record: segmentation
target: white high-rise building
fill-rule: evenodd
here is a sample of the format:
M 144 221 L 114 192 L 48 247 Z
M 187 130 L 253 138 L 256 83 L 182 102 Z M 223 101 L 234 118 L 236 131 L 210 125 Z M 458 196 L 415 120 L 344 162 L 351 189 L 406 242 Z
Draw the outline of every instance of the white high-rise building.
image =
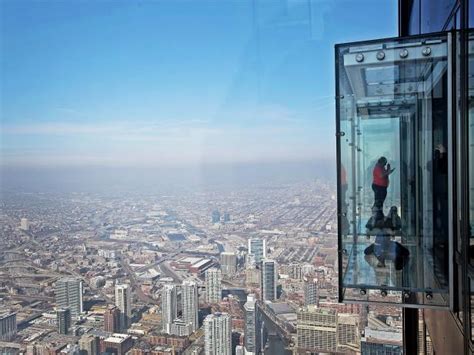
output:
M 309 276 L 304 278 L 304 303 L 306 306 L 311 305 L 318 305 L 318 288 L 317 279 Z
M 220 256 L 221 269 L 224 276 L 233 276 L 237 271 L 237 257 L 235 253 L 229 252 L 222 252 Z
M 232 341 L 231 318 L 227 313 L 215 313 L 207 316 L 204 321 L 205 349 L 205 355 L 232 355 Z
M 177 292 L 176 285 L 166 284 L 163 288 L 161 292 L 162 310 L 162 328 L 164 333 L 171 334 L 172 332 L 172 325 L 177 316 Z
M 263 301 L 274 301 L 277 297 L 277 281 L 278 279 L 277 264 L 274 260 L 266 259 L 262 261 L 261 270 L 261 278 L 260 282 L 261 286 L 261 297 Z
M 122 333 L 130 326 L 131 314 L 131 297 L 130 286 L 127 284 L 117 284 L 115 287 L 115 305 L 119 308 L 120 312 L 120 329 Z
M 193 333 L 198 329 L 198 291 L 197 284 L 194 282 L 185 280 L 183 283 L 181 289 L 182 313 L 182 320 L 187 324 L 191 324 Z
M 20 228 L 21 230 L 28 231 L 29 229 L 29 222 L 27 218 L 21 218 L 20 223 Z
M 216 303 L 220 302 L 222 294 L 222 273 L 220 269 L 215 268 L 211 268 L 205 271 L 206 298 L 207 303 Z
M 247 296 L 247 300 L 244 306 L 245 316 L 245 322 L 244 326 L 245 326 L 244 332 L 245 338 L 244 343 L 245 355 L 251 355 L 255 354 L 256 348 L 256 316 L 255 311 L 256 299 L 255 294 L 250 294 Z
M 70 277 L 67 277 L 60 279 L 56 282 L 55 289 L 56 302 L 57 308 L 69 308 L 71 314 L 71 318 L 77 318 L 83 311 L 83 283 L 80 278 Z
M 263 261 L 262 260 L 266 258 L 266 243 L 265 239 L 259 238 L 250 238 L 248 241 L 248 248 L 249 258 L 251 263 L 259 264 Z

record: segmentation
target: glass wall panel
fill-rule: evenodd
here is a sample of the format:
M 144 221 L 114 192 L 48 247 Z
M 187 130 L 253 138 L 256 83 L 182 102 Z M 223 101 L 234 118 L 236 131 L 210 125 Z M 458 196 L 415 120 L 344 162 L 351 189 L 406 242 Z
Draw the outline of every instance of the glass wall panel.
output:
M 409 34 L 411 35 L 415 35 L 420 33 L 420 0 L 413 0 L 412 3 L 410 10 L 409 25 Z
M 442 31 L 450 16 L 454 6 L 456 5 L 456 0 L 421 0 L 421 33 L 425 33 L 436 32 Z
M 467 158 L 468 166 L 468 198 L 469 220 L 468 230 L 467 232 L 469 236 L 469 261 L 471 265 L 474 265 L 474 31 L 470 29 L 467 33 L 467 51 L 468 55 L 467 72 L 467 104 L 468 110 L 467 114 L 468 140 Z M 469 298 L 470 306 L 468 310 L 470 315 L 466 318 L 470 320 L 471 341 L 474 341 L 474 275 L 470 272 L 469 276 L 470 296 Z M 473 12 L 474 4 L 471 0 L 469 3 L 469 28 L 473 27 L 473 16 L 471 15 Z
M 447 34 L 423 38 L 382 40 L 363 43 L 345 44 L 336 46 L 337 68 L 338 130 L 340 189 L 340 272 L 343 300 L 409 304 L 444 307 L 449 304 L 448 290 L 449 282 L 449 256 L 448 155 L 448 93 L 450 89 L 448 77 L 448 41 Z
M 468 182 L 469 188 L 468 192 L 469 200 L 469 226 L 470 248 L 469 253 L 471 265 L 474 265 L 474 98 L 474 32 L 470 29 L 467 48 L 468 52 L 468 88 L 467 92 L 468 118 L 468 155 Z
M 468 5 L 468 27 L 470 28 L 474 28 L 474 2 L 471 0 L 469 0 Z

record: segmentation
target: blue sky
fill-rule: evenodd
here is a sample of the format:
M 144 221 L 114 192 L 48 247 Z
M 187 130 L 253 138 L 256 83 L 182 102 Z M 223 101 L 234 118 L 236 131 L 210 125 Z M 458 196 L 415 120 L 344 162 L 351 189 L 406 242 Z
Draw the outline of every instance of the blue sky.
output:
M 226 162 L 288 161 L 334 159 L 334 43 L 397 36 L 397 0 L 303 0 L 167 1 L 1 1 L 1 99 L 0 103 L 1 137 L 1 165 L 6 166 L 130 166 L 185 165 Z

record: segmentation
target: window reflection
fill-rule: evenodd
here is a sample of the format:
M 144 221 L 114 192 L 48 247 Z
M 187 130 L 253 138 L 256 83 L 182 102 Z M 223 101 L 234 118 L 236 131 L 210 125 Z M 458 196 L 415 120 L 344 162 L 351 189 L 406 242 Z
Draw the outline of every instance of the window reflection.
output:
M 420 0 L 412 0 L 411 3 L 410 15 L 409 22 L 409 34 L 411 35 L 415 35 L 420 33 Z
M 452 13 L 451 12 L 456 3 L 456 0 L 421 0 L 421 15 L 422 13 L 421 29 L 422 33 L 437 32 L 443 30 L 444 26 L 446 22 L 446 14 Z

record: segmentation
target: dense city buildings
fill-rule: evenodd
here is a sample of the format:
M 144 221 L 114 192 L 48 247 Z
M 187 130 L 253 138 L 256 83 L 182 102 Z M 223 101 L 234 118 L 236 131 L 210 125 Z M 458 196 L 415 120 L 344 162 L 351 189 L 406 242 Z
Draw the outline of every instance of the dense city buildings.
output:
M 222 273 L 220 269 L 214 268 L 210 268 L 205 271 L 206 299 L 208 303 L 216 303 L 220 302 L 222 295 Z
M 202 207 L 199 196 L 153 197 L 136 202 L 135 197 L 123 197 L 123 202 L 105 197 L 83 195 L 84 204 L 77 205 L 78 197 L 66 195 L 58 200 L 56 196 L 39 195 L 38 201 L 48 201 L 47 206 L 59 206 L 53 216 L 64 216 L 49 222 L 50 212 L 44 218 L 39 209 L 35 218 L 29 217 L 30 229 L 27 234 L 18 228 L 20 211 L 12 219 L 2 217 L 3 225 L 11 225 L 15 237 L 10 240 L 4 232 L 3 246 L 12 250 L 0 260 L 17 273 L 19 262 L 37 270 L 36 275 L 24 270 L 21 279 L 11 279 L 9 289 L 0 289 L 5 303 L 20 320 L 34 319 L 11 337 L 20 349 L 29 347 L 37 352 L 89 347 L 95 342 L 101 351 L 129 348 L 136 353 L 160 347 L 163 352 L 173 348 L 198 353 L 205 348 L 204 325 L 199 323 L 199 314 L 226 312 L 231 319 L 229 329 L 242 338 L 234 341 L 231 351 L 239 344 L 247 354 L 260 354 L 265 347 L 291 348 L 291 339 L 296 337 L 296 308 L 304 304 L 304 275 L 309 274 L 318 279 L 318 294 L 328 307 L 336 302 L 335 234 L 326 230 L 326 224 L 335 223 L 334 188 L 323 182 L 310 181 L 289 186 L 270 196 L 256 188 L 243 189 L 226 205 L 233 215 L 231 223 L 215 226 L 209 219 L 209 210 Z M 257 301 L 262 293 L 260 282 L 263 272 L 266 278 L 265 289 L 274 304 L 265 308 L 269 318 L 266 324 L 271 335 L 274 331 L 273 325 L 288 330 L 279 337 L 262 337 L 257 317 Z M 75 307 L 83 295 L 81 318 L 72 319 L 68 334 L 61 334 L 56 325 L 56 308 Z M 219 267 L 231 271 L 221 277 L 221 299 L 207 303 L 208 285 L 218 286 Z M 253 250 L 262 258 L 260 265 L 248 263 L 248 240 L 255 239 Z M 25 245 L 27 259 L 19 259 L 15 245 Z M 30 210 L 36 195 L 30 195 L 21 209 Z M 262 207 L 248 207 L 247 202 L 257 195 Z M 303 209 L 287 203 L 299 194 Z M 128 314 L 128 328 L 122 329 L 120 318 Z M 75 214 L 69 216 L 69 210 L 85 216 L 80 225 Z M 249 223 L 249 218 L 256 219 L 256 215 L 267 224 Z M 48 224 L 60 226 L 62 232 L 47 229 Z M 322 235 L 300 231 L 302 224 L 309 231 L 315 230 Z M 276 298 L 277 288 L 281 288 L 282 303 Z M 297 217 L 300 213 L 307 216 L 302 223 Z M 32 244 L 37 248 L 33 254 L 27 247 Z M 65 256 L 59 260 L 53 256 L 59 253 Z M 14 195 L 17 204 L 24 200 Z M 225 196 L 212 194 L 216 200 Z M 206 272 L 216 277 L 206 279 Z M 29 307 L 19 307 L 19 300 Z M 114 226 L 106 230 L 104 223 Z M 173 213 L 166 206 L 175 206 Z M 132 336 L 123 338 L 123 331 Z M 269 263 L 262 263 L 266 255 Z M 59 298 L 69 300 L 61 304 Z
M 230 316 L 225 313 L 216 313 L 207 316 L 204 320 L 205 348 L 205 355 L 232 355 L 232 343 L 231 320 Z
M 72 277 L 65 277 L 67 278 L 62 278 L 56 281 L 55 292 L 56 300 L 56 304 L 58 308 L 68 308 L 70 312 L 72 318 L 77 318 L 82 314 L 83 310 L 83 282 L 80 278 Z

